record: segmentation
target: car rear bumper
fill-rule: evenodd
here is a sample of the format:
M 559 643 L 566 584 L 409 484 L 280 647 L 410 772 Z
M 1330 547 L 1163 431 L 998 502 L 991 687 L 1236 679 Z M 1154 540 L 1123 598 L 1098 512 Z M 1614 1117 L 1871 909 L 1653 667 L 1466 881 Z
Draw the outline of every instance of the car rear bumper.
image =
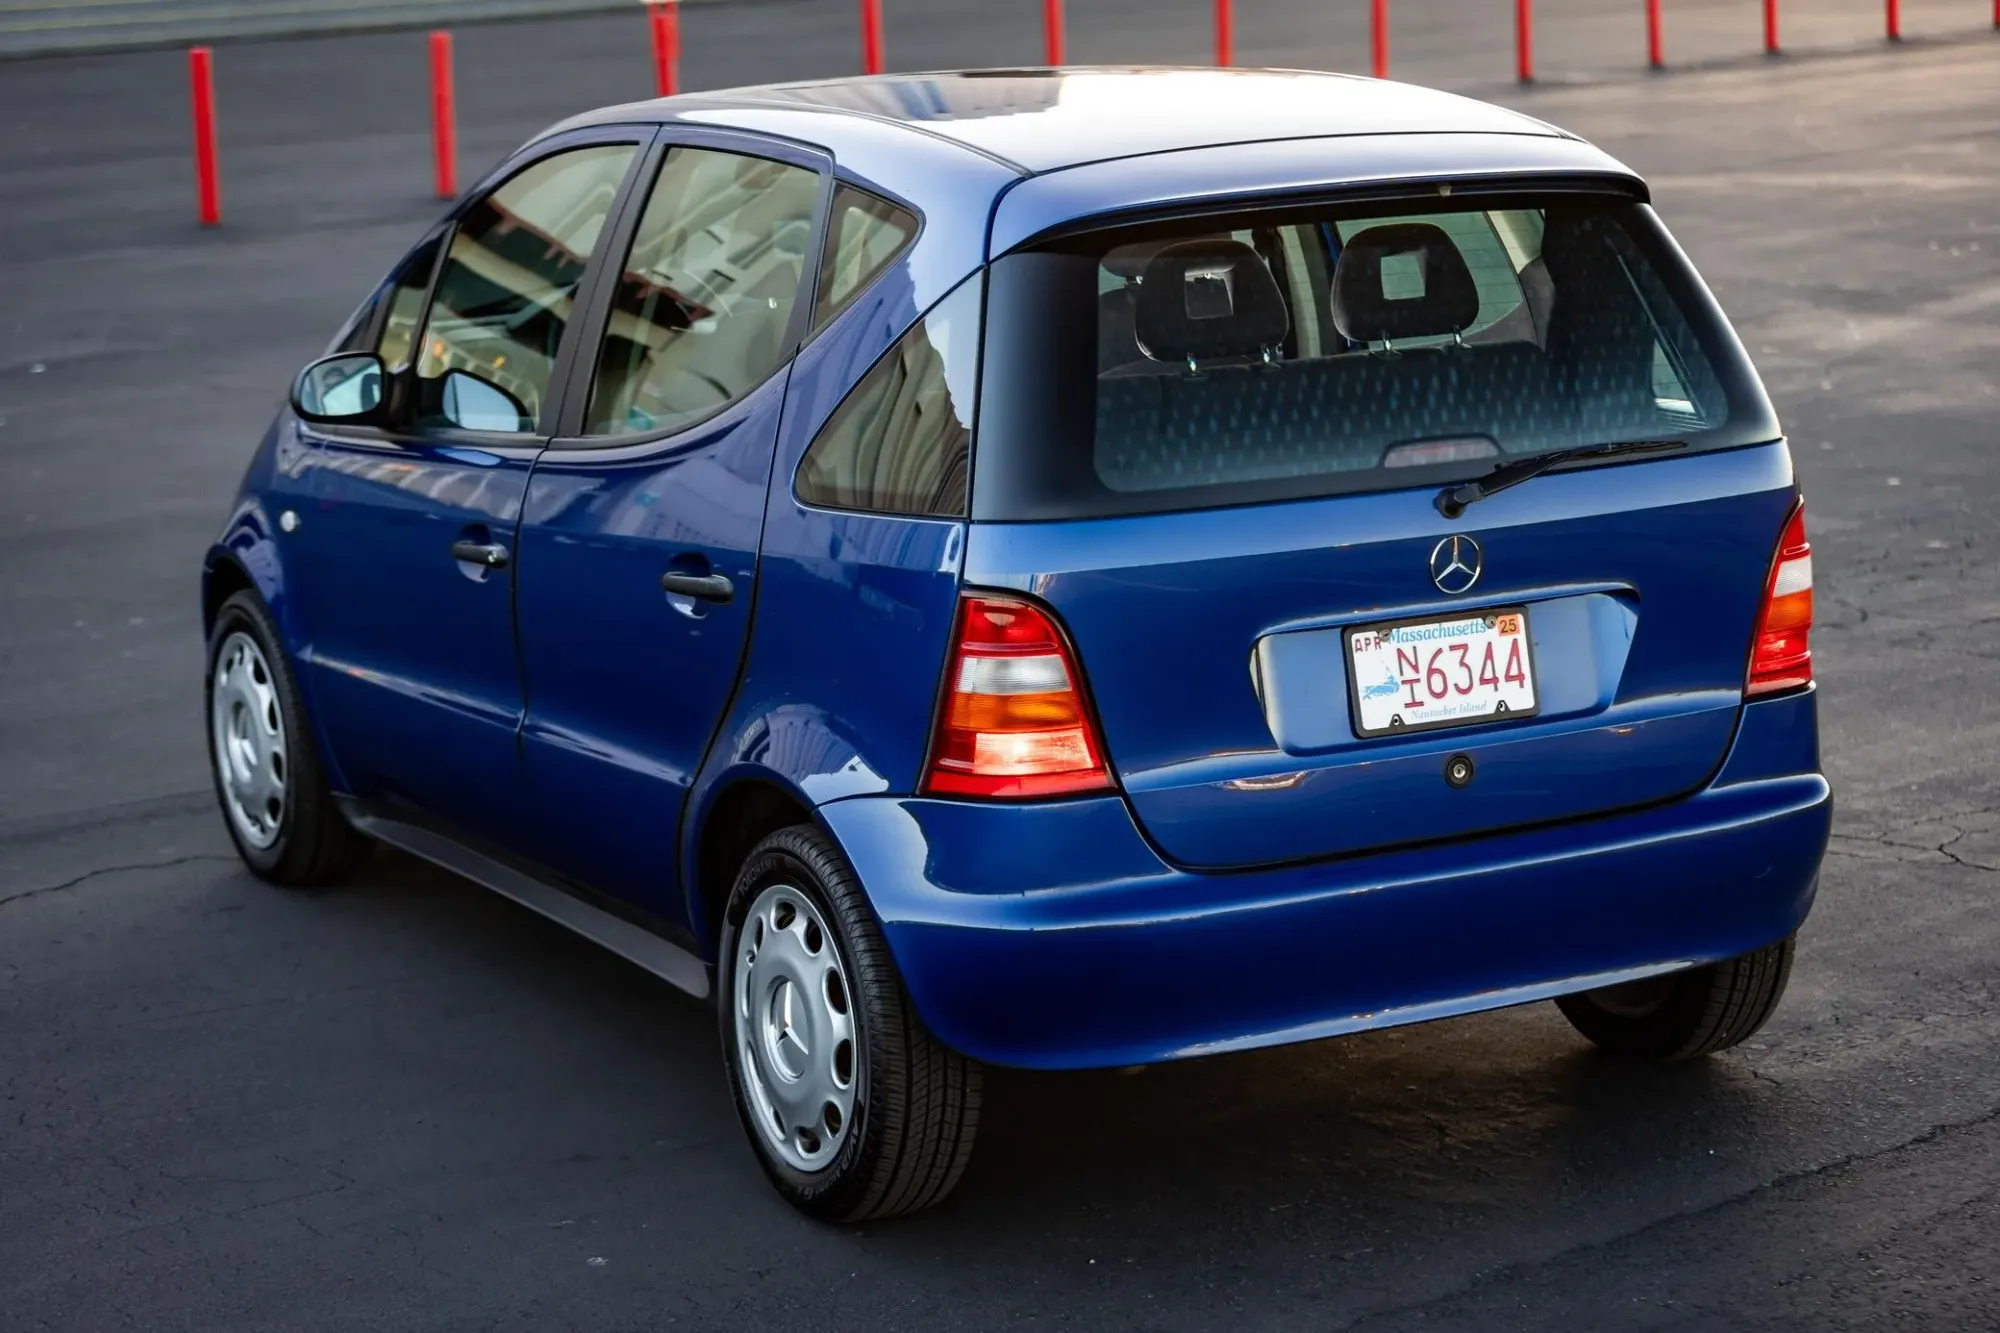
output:
M 1793 932 L 1809 910 L 1831 823 L 1832 794 L 1818 767 L 1813 693 L 1747 705 L 1728 760 L 1707 788 L 1671 804 L 1555 826 L 1333 861 L 1223 874 L 1187 872 L 1161 860 L 1118 797 L 1027 805 L 990 805 L 896 797 L 858 797 L 822 806 L 821 818 L 846 851 L 868 891 L 921 1016 L 942 1041 L 985 1062 L 1040 1068 L 1081 1068 L 1146 1063 L 1383 1027 L 1510 1005 L 1735 956 Z

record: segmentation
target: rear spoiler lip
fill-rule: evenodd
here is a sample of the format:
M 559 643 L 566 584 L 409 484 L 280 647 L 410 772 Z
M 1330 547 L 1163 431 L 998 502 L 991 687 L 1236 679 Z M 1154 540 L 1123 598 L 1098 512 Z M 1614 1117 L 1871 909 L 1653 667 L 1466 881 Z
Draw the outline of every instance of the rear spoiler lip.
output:
M 1142 206 L 1078 218 L 1024 238 L 1009 251 L 1031 248 L 1071 236 L 1112 229 L 1211 216 L 1293 208 L 1310 200 L 1341 204 L 1367 204 L 1417 200 L 1434 201 L 1440 197 L 1440 187 L 1449 187 L 1449 198 L 1473 200 L 1492 197 L 1570 195 L 1616 199 L 1641 204 L 1650 204 L 1650 195 L 1641 182 L 1614 176 L 1596 177 L 1573 175 L 1532 177 L 1513 176 L 1486 178 L 1451 176 L 1214 198 L 1177 205 Z
M 988 259 L 1072 233 L 1122 225 L 1294 204 L 1307 199 L 1356 202 L 1452 194 L 1584 193 L 1650 204 L 1651 194 L 1643 179 L 1607 154 L 1582 141 L 1543 135 L 1476 133 L 1339 136 L 1254 143 L 1112 159 L 1024 178 L 1003 191 L 994 204 L 987 244 Z

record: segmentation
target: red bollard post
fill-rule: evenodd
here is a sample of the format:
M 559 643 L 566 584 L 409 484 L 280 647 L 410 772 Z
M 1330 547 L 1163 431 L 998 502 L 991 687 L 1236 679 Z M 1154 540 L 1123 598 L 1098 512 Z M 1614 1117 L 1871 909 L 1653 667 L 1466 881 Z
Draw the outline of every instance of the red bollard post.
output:
M 1763 9 L 1765 54 L 1774 56 L 1780 54 L 1778 18 L 1778 0 L 1764 0 Z
M 881 74 L 883 67 L 883 39 L 880 0 L 861 0 L 861 18 L 864 73 L 871 74 Z
M 648 0 L 652 51 L 655 69 L 657 95 L 663 97 L 674 96 L 678 90 L 678 70 L 679 36 L 677 3 L 673 0 Z
M 1233 59 L 1233 19 L 1232 0 L 1216 0 L 1215 11 L 1215 39 L 1216 49 L 1215 64 L 1220 67 L 1230 67 Z
M 220 225 L 221 219 L 211 51 L 206 47 L 193 47 L 189 52 L 195 158 L 200 225 L 211 227 Z
M 1648 56 L 1648 66 L 1656 71 L 1664 66 L 1661 0 L 1647 0 L 1646 9 Z
M 1388 78 L 1389 58 L 1389 46 L 1387 0 L 1372 0 L 1371 11 L 1372 76 L 1382 80 Z
M 1521 84 L 1533 83 L 1532 0 L 1517 0 L 1516 8 L 1517 76 Z
M 1902 41 L 1900 0 L 1885 0 L 1885 18 L 1886 38 L 1891 41 Z
M 1065 38 L 1062 0 L 1044 0 L 1045 50 L 1045 63 L 1052 68 L 1065 64 Z
M 443 30 L 430 33 L 429 42 L 434 140 L 435 186 L 437 198 L 449 200 L 457 196 L 457 176 L 452 46 L 452 36 Z

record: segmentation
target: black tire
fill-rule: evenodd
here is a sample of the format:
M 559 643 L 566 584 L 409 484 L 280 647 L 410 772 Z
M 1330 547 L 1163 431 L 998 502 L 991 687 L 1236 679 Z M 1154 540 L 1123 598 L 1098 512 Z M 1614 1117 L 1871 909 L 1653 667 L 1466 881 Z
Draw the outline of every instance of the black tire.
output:
M 212 777 L 223 821 L 242 860 L 257 876 L 276 884 L 304 887 L 334 880 L 355 868 L 374 845 L 346 823 L 329 788 L 315 736 L 302 705 L 290 662 L 281 647 L 282 639 L 260 597 L 243 590 L 229 597 L 217 612 L 209 638 L 204 683 L 204 732 L 207 737 Z M 221 651 L 239 634 L 248 637 L 258 648 L 284 736 L 284 799 L 275 823 L 275 837 L 261 846 L 238 826 L 217 751 L 216 674 Z
M 1786 989 L 1796 946 L 1793 936 L 1776 943 L 1719 963 L 1633 983 L 1557 998 L 1557 1006 L 1581 1034 L 1607 1053 L 1626 1058 L 1663 1062 L 1686 1060 L 1725 1050 L 1749 1038 L 1769 1020 Z
M 725 911 L 719 951 L 717 1002 L 725 1064 L 738 1113 L 768 1179 L 790 1204 L 822 1222 L 852 1223 L 901 1215 L 937 1204 L 958 1184 L 971 1155 L 981 1110 L 982 1070 L 976 1062 L 946 1047 L 927 1031 L 911 1003 L 877 922 L 855 874 L 834 842 L 817 827 L 802 824 L 773 833 L 754 849 L 737 875 Z M 752 905 L 768 888 L 786 885 L 808 899 L 829 927 L 846 977 L 861 1058 L 854 1075 L 856 1094 L 846 1133 L 826 1167 L 807 1173 L 779 1157 L 764 1126 L 756 1120 L 746 1083 L 739 1033 L 746 1023 L 737 1003 L 737 974 L 755 948 L 745 944 L 744 923 Z

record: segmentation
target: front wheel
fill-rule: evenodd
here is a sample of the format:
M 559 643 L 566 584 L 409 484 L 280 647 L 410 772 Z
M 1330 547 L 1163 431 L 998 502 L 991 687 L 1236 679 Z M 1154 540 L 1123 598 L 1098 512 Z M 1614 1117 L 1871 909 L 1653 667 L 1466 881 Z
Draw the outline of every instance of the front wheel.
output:
M 826 1222 L 855 1222 L 912 1212 L 939 1202 L 956 1186 L 970 1157 L 981 1108 L 981 1071 L 977 1063 L 945 1047 L 925 1029 L 911 1004 L 863 891 L 837 846 L 814 826 L 794 826 L 767 837 L 744 862 L 728 901 L 719 953 L 718 1000 L 722 1044 L 738 1111 L 768 1179 L 795 1208 Z
M 1707 966 L 1558 998 L 1557 1005 L 1579 1032 L 1607 1053 L 1630 1058 L 1666 1062 L 1700 1057 L 1733 1047 L 1757 1032 L 1771 1017 L 1786 987 L 1794 955 L 1794 937 L 1790 937 L 1744 955 Z
M 224 821 L 243 861 L 256 875 L 281 885 L 310 885 L 338 877 L 358 863 L 371 845 L 344 820 L 335 805 L 279 634 L 261 600 L 248 591 L 235 593 L 219 608 L 209 640 L 206 685 L 208 742 L 215 788 Z

